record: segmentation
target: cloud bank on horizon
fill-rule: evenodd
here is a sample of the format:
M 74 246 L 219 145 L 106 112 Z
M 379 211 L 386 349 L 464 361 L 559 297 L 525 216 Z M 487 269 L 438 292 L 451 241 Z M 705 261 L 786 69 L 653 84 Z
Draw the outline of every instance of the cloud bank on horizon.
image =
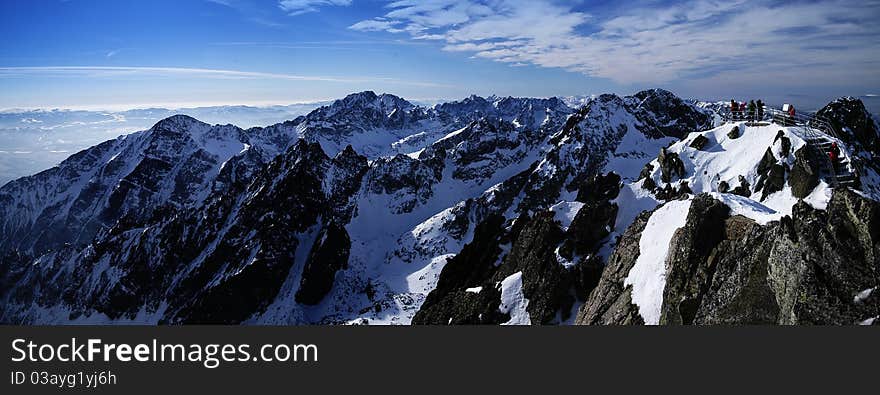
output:
M 845 83 L 878 79 L 880 1 L 844 1 L 777 2 L 694 0 L 679 2 L 645 2 L 625 5 L 617 15 L 600 18 L 571 5 L 549 0 L 504 0 L 487 2 L 467 0 L 400 0 L 388 2 L 384 15 L 360 21 L 349 27 L 354 30 L 408 34 L 414 40 L 433 40 L 445 43 L 443 50 L 470 53 L 474 56 L 514 65 L 533 65 L 558 68 L 624 83 L 664 83 L 683 78 L 706 78 L 722 80 L 734 77 L 759 82 L 790 79 L 829 78 Z

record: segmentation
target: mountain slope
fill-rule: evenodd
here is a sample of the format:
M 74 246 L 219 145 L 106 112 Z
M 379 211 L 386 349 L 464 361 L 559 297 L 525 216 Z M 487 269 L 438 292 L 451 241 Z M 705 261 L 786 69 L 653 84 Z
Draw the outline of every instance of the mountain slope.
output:
M 186 117 L 172 117 L 146 131 L 82 152 L 57 169 L 11 183 L 0 190 L 0 208 L 20 218 L 6 223 L 0 242 L 1 321 L 33 323 L 84 322 L 301 324 L 305 323 L 430 324 L 469 323 L 520 324 L 587 323 L 740 322 L 719 310 L 755 307 L 730 303 L 715 281 L 736 281 L 747 268 L 767 267 L 759 256 L 738 267 L 737 249 L 723 248 L 749 232 L 748 252 L 783 242 L 777 229 L 804 231 L 815 223 L 828 223 L 813 245 L 828 259 L 856 259 L 856 272 L 871 269 L 876 228 L 871 197 L 877 184 L 869 170 L 861 172 L 860 193 L 844 192 L 825 183 L 814 159 L 804 154 L 807 140 L 797 128 L 739 123 L 714 126 L 718 119 L 713 112 L 661 90 L 649 90 L 625 97 L 602 95 L 586 99 L 583 108 L 571 109 L 560 99 L 471 98 L 424 108 L 388 94 L 356 93 L 289 122 L 245 131 L 231 126 L 209 126 Z M 873 302 L 869 294 L 854 308 L 818 296 L 798 309 L 828 306 L 826 315 L 803 315 L 775 322 L 852 322 L 871 318 Z M 852 166 L 870 167 L 868 130 L 837 138 Z M 874 281 L 872 275 L 857 276 L 847 268 L 813 288 L 846 295 Z M 62 236 L 30 235 L 40 217 L 52 218 Z M 713 254 L 727 272 L 709 273 L 696 269 Z M 59 215 L 53 206 L 73 207 L 78 198 L 91 208 Z M 98 179 L 92 198 L 72 186 Z M 836 251 L 855 239 L 867 247 L 852 252 Z M 792 272 L 788 281 L 804 285 L 804 272 Z M 841 117 L 842 127 L 857 128 L 850 117 Z M 114 160 L 128 166 L 111 172 Z M 828 116 L 845 112 L 831 107 Z
M 86 244 L 101 230 L 109 227 L 125 216 L 148 218 L 163 205 L 177 208 L 198 206 L 213 189 L 213 181 L 228 182 L 231 177 L 248 175 L 231 173 L 223 167 L 234 156 L 257 165 L 266 162 L 286 147 L 290 140 L 260 133 L 247 133 L 233 126 L 211 126 L 185 116 L 175 116 L 159 122 L 150 130 L 120 137 L 74 155 L 56 167 L 32 176 L 13 181 L 0 188 L 0 211 L 2 218 L 0 230 L 0 250 L 15 249 L 35 255 L 54 250 L 68 243 L 78 245 Z
M 878 255 L 880 224 L 877 219 L 876 182 L 872 173 L 872 154 L 866 150 L 877 137 L 875 123 L 860 104 L 843 97 L 818 113 L 836 123 L 842 138 L 823 137 L 841 144 L 843 160 L 861 168 L 858 192 L 845 187 L 833 188 L 820 176 L 818 160 L 808 155 L 803 128 L 737 123 L 690 136 L 666 149 L 658 158 L 647 165 L 640 181 L 622 187 L 636 196 L 650 195 L 672 200 L 653 210 L 640 213 L 622 234 L 598 284 L 578 313 L 577 323 L 588 324 L 872 324 L 880 314 L 880 301 L 873 292 L 880 284 Z

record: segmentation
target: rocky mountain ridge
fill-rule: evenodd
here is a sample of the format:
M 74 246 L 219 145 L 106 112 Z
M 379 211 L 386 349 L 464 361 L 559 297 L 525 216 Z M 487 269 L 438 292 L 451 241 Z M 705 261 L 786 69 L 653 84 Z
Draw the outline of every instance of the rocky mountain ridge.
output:
M 876 223 L 840 214 L 860 209 L 872 219 L 873 173 L 863 171 L 863 192 L 840 192 L 818 181 L 803 204 L 792 193 L 801 142 L 796 130 L 782 128 L 782 138 L 764 137 L 770 131 L 744 125 L 735 139 L 727 136 L 730 125 L 714 127 L 714 113 L 661 90 L 648 90 L 632 96 L 599 95 L 574 110 L 558 99 L 473 98 L 424 108 L 390 95 L 362 91 L 283 124 L 243 130 L 230 126 L 210 126 L 186 117 L 170 117 L 147 131 L 108 142 L 74 156 L 59 167 L 0 187 L 0 210 L 10 215 L 1 229 L 3 322 L 275 323 L 280 324 L 329 323 L 408 324 L 497 323 L 636 323 L 647 322 L 639 310 L 660 300 L 627 280 L 635 264 L 618 263 L 640 257 L 641 226 L 671 202 L 681 202 L 683 227 L 705 227 L 691 220 L 696 202 L 716 198 L 718 209 L 700 217 L 715 224 L 689 238 L 676 234 L 669 242 L 698 252 L 667 265 L 684 273 L 665 275 L 684 284 L 659 287 L 665 301 L 687 298 L 676 321 L 661 302 L 663 323 L 765 322 L 750 316 L 737 320 L 720 314 L 708 290 L 724 277 L 694 271 L 710 252 L 729 256 L 734 250 L 719 248 L 743 237 L 727 227 L 758 231 L 748 245 L 764 245 L 786 219 L 805 232 L 808 223 L 832 223 L 815 249 L 839 249 L 848 239 L 875 246 Z M 869 291 L 857 307 L 845 307 L 817 296 L 797 308 L 832 308 L 826 315 L 798 315 L 796 320 L 777 318 L 778 323 L 823 322 L 848 323 L 868 321 L 875 306 Z M 842 141 L 849 155 L 867 158 L 873 140 L 852 115 L 840 118 L 858 139 Z M 847 269 L 834 274 L 847 281 L 818 282 L 842 296 L 875 280 L 872 274 L 857 278 Z M 859 250 L 862 275 L 877 264 L 867 247 Z M 848 102 L 828 114 L 858 113 L 858 103 Z M 753 159 L 738 154 L 759 146 L 771 154 Z M 741 190 L 739 196 L 719 190 L 723 182 Z M 778 175 L 765 172 L 777 165 L 791 169 Z M 723 265 L 734 277 L 746 269 Z M 753 267 L 768 267 L 763 258 L 753 258 Z M 699 136 L 707 141 L 699 150 L 691 146 Z M 603 321 L 592 317 L 610 314 L 616 318 Z M 622 296 L 634 290 L 643 299 Z M 798 285 L 808 281 L 791 274 Z M 835 235 L 848 228 L 851 236 Z

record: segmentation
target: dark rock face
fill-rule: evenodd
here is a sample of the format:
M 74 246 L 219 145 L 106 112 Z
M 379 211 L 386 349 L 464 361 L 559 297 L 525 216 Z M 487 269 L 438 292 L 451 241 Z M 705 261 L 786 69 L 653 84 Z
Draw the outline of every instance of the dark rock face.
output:
M 826 211 L 815 210 L 802 201 L 796 205 L 792 216 L 763 226 L 741 216 L 728 217 L 726 206 L 704 195 L 694 199 L 685 226 L 677 231 L 673 237 L 666 262 L 667 278 L 663 296 L 660 324 L 855 324 L 880 315 L 880 298 L 872 295 L 864 299 L 856 296 L 880 284 L 880 204 L 846 189 L 835 190 Z M 642 214 L 627 231 L 612 255 L 599 283 L 579 313 L 577 322 L 583 324 L 639 324 L 638 310 L 631 302 L 631 289 L 622 285 L 638 254 L 639 233 L 644 227 L 650 214 Z
M 570 260 L 576 257 L 590 254 L 598 249 L 602 241 L 606 239 L 614 227 L 619 206 L 610 202 L 618 196 L 620 189 L 620 176 L 612 172 L 605 175 L 600 174 L 591 178 L 579 189 L 577 200 L 586 204 L 577 213 L 569 226 L 566 239 L 559 250 L 559 254 L 563 257 Z
M 555 318 L 558 311 L 568 311 L 571 307 L 574 299 L 569 292 L 572 276 L 557 260 L 554 253 L 555 248 L 562 242 L 564 234 L 554 220 L 552 213 L 547 212 L 539 214 L 527 223 L 517 236 L 510 253 L 504 261 L 506 276 L 522 270 L 522 287 L 523 293 L 529 301 L 527 309 L 533 324 L 548 324 Z
M 331 160 L 324 179 L 324 184 L 329 188 L 326 192 L 330 199 L 331 208 L 335 220 L 340 223 L 347 223 L 354 211 L 354 202 L 350 198 L 356 194 L 361 186 L 361 181 L 369 168 L 367 158 L 356 153 L 350 145 Z
M 745 259 L 744 255 L 751 255 L 766 257 L 766 251 L 744 251 L 744 240 L 756 232 L 760 233 L 761 228 L 751 220 L 741 216 L 734 216 L 726 221 L 724 239 L 718 245 L 706 264 L 714 269 L 712 276 L 701 284 L 703 291 L 701 302 L 697 307 L 699 316 L 694 323 L 712 323 L 704 320 L 711 307 L 720 310 L 711 314 L 724 314 L 735 318 L 740 324 L 769 323 L 778 313 L 776 301 L 765 282 L 767 278 L 762 278 L 769 269 L 767 265 L 737 266 L 737 259 Z M 725 278 L 736 281 L 737 292 L 736 303 L 732 306 L 723 308 L 714 306 L 715 300 L 719 297 L 713 283 Z
M 880 247 L 880 222 L 878 216 L 880 205 L 845 189 L 835 192 L 826 212 L 815 210 L 804 203 L 797 204 L 792 218 L 764 227 L 756 227 L 739 240 L 728 256 L 718 261 L 719 269 L 707 296 L 707 303 L 698 311 L 697 323 L 854 324 L 880 314 L 880 300 L 876 298 L 857 302 L 855 297 L 859 292 L 877 286 L 880 274 L 880 262 L 876 253 Z
M 570 290 L 578 272 L 568 270 L 557 261 L 553 250 L 563 241 L 564 234 L 549 212 L 538 213 L 535 218 L 519 217 L 515 222 L 521 226 L 515 226 L 508 230 L 501 228 L 501 217 L 493 216 L 478 225 L 473 242 L 467 245 L 460 254 L 450 260 L 441 273 L 437 288 L 429 294 L 413 321 L 414 324 L 483 323 L 499 324 L 507 321 L 509 317 L 498 310 L 500 303 L 500 282 L 509 276 L 522 271 L 522 292 L 529 301 L 527 309 L 533 324 L 549 324 L 556 318 L 557 313 L 571 308 L 574 298 Z M 501 250 L 498 245 L 506 241 L 511 244 L 509 254 L 501 258 Z M 467 292 L 466 288 L 478 287 L 483 287 L 479 293 Z
M 662 188 L 656 188 L 652 190 L 655 196 L 659 200 L 666 201 L 682 199 L 686 197 L 693 192 L 686 181 L 682 181 L 676 188 L 673 188 L 671 184 L 667 184 Z
M 756 191 L 762 191 L 762 201 L 768 196 L 783 189 L 785 182 L 785 176 L 788 171 L 787 164 L 780 163 L 775 157 L 771 149 L 772 148 L 768 148 L 758 165 L 757 169 L 759 176 L 756 187 Z
M 638 177 L 637 180 L 645 179 L 650 178 L 651 175 L 654 169 L 654 167 L 650 162 L 645 164 L 645 165 L 640 172 Z
M 599 174 L 595 175 L 582 184 L 578 191 L 576 200 L 585 203 L 596 203 L 604 201 L 612 200 L 617 197 L 621 187 L 621 177 L 613 172 L 605 174 Z
M 660 89 L 651 89 L 636 93 L 632 98 L 632 105 L 636 108 L 635 115 L 646 124 L 651 126 L 644 133 L 651 138 L 657 138 L 666 136 L 680 138 L 684 138 L 690 131 L 699 130 L 705 130 L 711 128 L 712 116 L 708 111 L 702 111 L 666 90 Z
M 707 290 L 707 280 L 713 277 L 714 270 L 713 261 L 708 258 L 725 234 L 725 221 L 729 214 L 729 207 L 707 195 L 701 195 L 693 199 L 685 226 L 676 231 L 670 243 L 667 261 L 666 286 L 664 290 L 664 303 L 661 312 L 661 321 L 670 324 L 689 324 L 693 322 L 698 308 Z
M 643 179 L 642 188 L 648 191 L 654 192 L 657 188 L 656 182 L 650 177 L 648 177 Z
M 843 138 L 850 137 L 848 143 L 858 143 L 866 150 L 876 155 L 880 155 L 880 131 L 878 131 L 877 124 L 865 108 L 861 100 L 851 97 L 842 97 L 830 103 L 818 111 L 816 115 L 828 120 L 834 128 L 844 133 Z
M 734 126 L 727 134 L 728 138 L 732 139 L 736 139 L 740 137 L 740 131 L 738 126 Z
M 230 171 L 224 178 L 224 193 L 212 194 L 198 210 L 155 209 L 157 214 L 145 221 L 135 216 L 126 216 L 97 238 L 87 249 L 79 251 L 72 247 L 44 257 L 46 264 L 27 267 L 29 273 L 3 296 L 12 305 L 67 306 L 71 319 L 96 311 L 112 319 L 133 318 L 140 310 L 157 311 L 164 301 L 168 306 L 159 322 L 169 323 L 238 323 L 263 310 L 275 297 L 291 270 L 303 268 L 294 266 L 297 255 L 311 257 L 312 263 L 304 276 L 306 294 L 315 300 L 335 268 L 347 261 L 344 230 L 336 224 L 351 216 L 345 210 L 353 185 L 360 185 L 359 177 L 366 169 L 366 158 L 343 152 L 334 159 L 327 158 L 318 144 L 301 140 L 250 179 L 233 176 L 244 164 L 236 160 L 223 168 Z M 324 227 L 327 235 L 325 242 L 312 244 L 307 236 L 311 229 Z M 8 309 L 0 319 L 5 322 L 33 319 L 19 316 L 14 309 Z M 343 177 L 351 184 L 336 181 L 333 188 L 325 189 L 325 181 Z M 51 280 L 59 274 L 67 279 L 63 282 Z
M 602 268 L 601 262 L 595 255 L 614 227 L 618 207 L 610 201 L 617 197 L 620 186 L 620 177 L 613 173 L 590 176 L 580 187 L 577 199 L 584 204 L 575 216 L 567 230 L 562 230 L 551 212 L 543 211 L 532 216 L 522 215 L 511 224 L 498 215 L 491 215 L 476 227 L 473 240 L 457 255 L 449 260 L 441 273 L 436 289 L 429 294 L 413 321 L 418 324 L 479 323 L 504 323 L 510 318 L 499 312 L 501 281 L 513 274 L 522 272 L 523 295 L 529 300 L 527 310 L 533 324 L 558 323 L 558 319 L 567 320 L 576 298 L 584 299 L 589 291 L 598 283 Z M 465 291 L 477 287 L 483 287 L 479 293 Z M 560 260 L 569 262 L 565 266 Z
M 618 210 L 617 204 L 606 202 L 586 204 L 582 207 L 572 221 L 567 233 L 568 237 L 559 249 L 559 254 L 563 257 L 570 260 L 576 257 L 589 254 L 597 249 L 600 243 L 608 237 L 610 230 L 614 228 Z
M 475 228 L 473 241 L 465 246 L 461 252 L 447 262 L 442 271 L 436 287 L 428 296 L 420 309 L 413 318 L 412 324 L 497 324 L 505 321 L 505 317 L 499 312 L 500 298 L 500 291 L 492 280 L 496 278 L 495 274 L 498 269 L 495 264 L 501 257 L 502 252 L 498 245 L 499 241 L 505 237 L 503 226 L 504 218 L 499 215 L 491 215 Z M 467 288 L 483 287 L 480 292 L 466 292 Z
M 286 156 L 278 158 L 269 165 L 279 169 L 262 174 L 248 189 L 260 191 L 241 208 L 233 226 L 219 241 L 214 251 L 206 256 L 201 264 L 180 281 L 181 288 L 170 298 L 179 309 L 170 321 L 186 323 L 237 323 L 264 309 L 278 292 L 294 263 L 297 248 L 310 248 L 296 235 L 306 233 L 310 227 L 317 223 L 322 213 L 329 212 L 322 181 L 329 160 L 318 145 L 300 140 Z M 250 239 L 251 243 L 244 243 L 244 250 L 241 241 Z M 284 177 L 278 180 L 273 174 L 280 174 Z M 184 248 L 172 247 L 168 250 L 180 250 Z
M 789 178 L 788 183 L 792 190 L 792 195 L 798 198 L 804 198 L 810 194 L 819 183 L 819 172 L 817 166 L 810 160 L 806 146 L 795 152 L 795 160 L 793 164 Z
M 620 239 L 613 253 L 609 258 L 598 283 L 589 295 L 586 302 L 579 311 L 575 323 L 583 325 L 620 325 L 643 324 L 644 322 L 631 298 L 631 287 L 624 286 L 624 282 L 640 254 L 639 243 L 642 233 L 653 211 L 640 214 L 627 229 Z
M 661 180 L 666 183 L 673 181 L 673 176 L 680 178 L 684 178 L 685 174 L 684 164 L 676 153 L 669 152 L 664 149 L 663 148 L 658 156 L 658 159 L 661 171 Z
M 752 194 L 751 187 L 747 180 L 744 176 L 740 175 L 738 179 L 739 185 L 730 192 L 740 196 L 748 197 Z
M 436 172 L 424 162 L 405 155 L 397 155 L 390 158 L 381 158 L 377 160 L 366 175 L 365 188 L 372 193 L 394 195 L 403 198 L 399 206 L 391 208 L 394 213 L 403 213 L 412 211 L 416 206 L 425 202 L 433 195 L 432 185 L 438 182 L 439 178 Z
M 708 138 L 707 138 L 701 134 L 696 137 L 689 145 L 689 146 L 698 150 L 702 150 L 706 147 L 709 142 Z
M 335 273 L 347 266 L 351 244 L 347 231 L 336 223 L 330 223 L 323 229 L 312 247 L 304 267 L 300 286 L 295 295 L 296 302 L 312 305 L 319 303 L 330 290 L 333 284 Z

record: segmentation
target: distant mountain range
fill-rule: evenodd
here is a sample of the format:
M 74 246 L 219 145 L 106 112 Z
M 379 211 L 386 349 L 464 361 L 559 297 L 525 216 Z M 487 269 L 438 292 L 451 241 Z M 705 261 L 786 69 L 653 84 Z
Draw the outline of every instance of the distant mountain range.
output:
M 774 124 L 723 123 L 717 105 L 688 101 L 655 88 L 624 97 L 610 94 L 579 98 L 470 97 L 427 107 L 391 95 L 360 92 L 267 127 L 214 126 L 185 115 L 168 116 L 145 130 L 112 139 L 79 152 L 50 169 L 0 186 L 0 321 L 7 323 L 85 323 L 402 324 L 733 324 L 874 323 L 880 309 L 880 202 L 880 139 L 877 122 L 856 98 L 840 98 L 818 112 L 841 132 L 817 142 L 805 129 Z M 841 145 L 841 164 L 858 179 L 847 187 L 834 183 L 809 148 L 826 141 Z
M 232 124 L 245 128 L 279 123 L 303 115 L 328 102 L 261 107 L 243 106 L 223 106 L 174 109 L 158 108 L 135 109 L 122 111 L 53 110 L 0 110 L 0 185 L 16 178 L 32 174 L 53 167 L 72 154 L 117 136 L 147 129 L 160 120 L 178 114 L 185 114 L 213 124 Z

